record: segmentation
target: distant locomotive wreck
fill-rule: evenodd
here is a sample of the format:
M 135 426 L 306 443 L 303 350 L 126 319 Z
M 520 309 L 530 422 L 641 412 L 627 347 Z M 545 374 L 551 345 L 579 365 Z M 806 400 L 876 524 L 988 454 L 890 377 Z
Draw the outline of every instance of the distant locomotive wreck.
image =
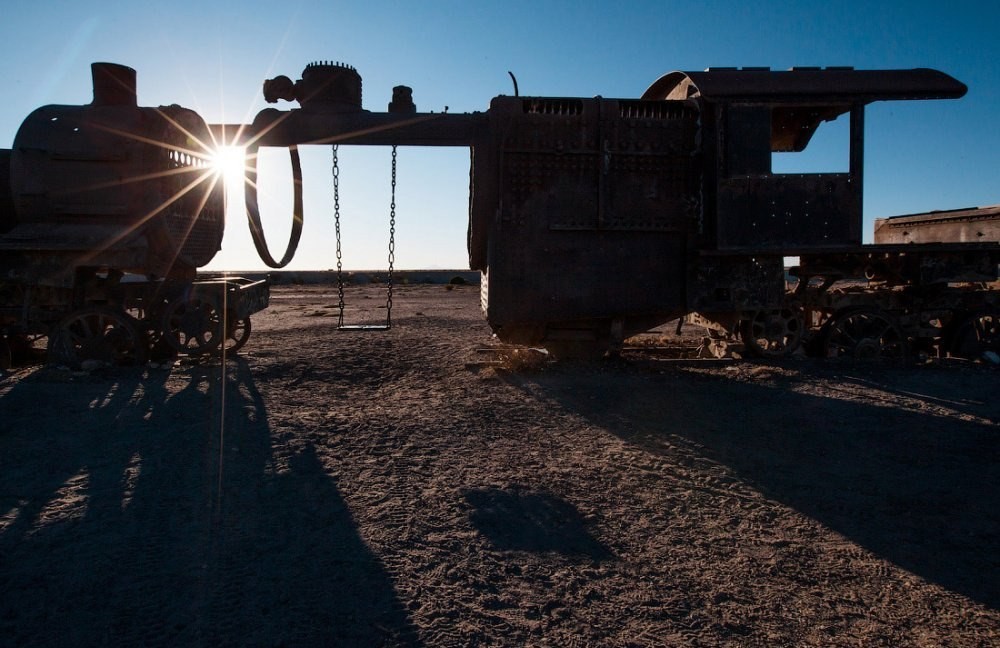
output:
M 620 346 L 626 338 L 680 317 L 705 325 L 720 344 L 739 341 L 750 354 L 781 357 L 802 348 L 823 357 L 904 358 L 915 352 L 976 358 L 1000 346 L 997 272 L 1000 254 L 997 207 L 878 220 L 874 245 L 862 244 L 864 107 L 873 101 L 960 98 L 965 85 L 938 70 L 855 70 L 848 68 L 724 69 L 666 74 L 637 99 L 497 96 L 481 114 L 418 113 L 410 87 L 397 86 L 386 113 L 362 109 L 361 77 L 353 67 L 338 63 L 311 63 L 296 83 L 284 75 L 263 83 L 267 101 L 298 101 L 300 108 L 263 110 L 251 124 L 206 124 L 195 114 L 179 107 L 135 108 L 134 72 L 122 91 L 122 66 L 95 64 L 95 102 L 89 107 L 43 107 L 26 119 L 11 151 L 0 151 L 0 165 L 10 167 L 10 185 L 1 187 L 0 320 L 8 344 L 32 335 L 49 335 L 53 359 L 113 353 L 139 360 L 152 340 L 163 340 L 175 350 L 201 352 L 242 345 L 249 331 L 249 315 L 267 305 L 267 284 L 240 280 L 196 281 L 195 270 L 213 257 L 222 235 L 221 189 L 200 166 L 197 142 L 223 142 L 245 147 L 252 169 L 262 146 L 289 149 L 295 192 L 290 241 L 277 262 L 265 242 L 257 204 L 255 171 L 246 182 L 247 211 L 255 247 L 269 267 L 283 267 L 293 258 L 303 225 L 299 145 L 459 146 L 472 150 L 468 247 L 470 268 L 481 272 L 482 308 L 494 332 L 504 342 L 544 346 L 559 357 L 596 357 Z M 821 124 L 842 117 L 849 122 L 846 168 L 828 173 L 775 172 L 772 154 L 804 151 Z M 788 283 L 783 263 L 787 257 L 799 257 Z

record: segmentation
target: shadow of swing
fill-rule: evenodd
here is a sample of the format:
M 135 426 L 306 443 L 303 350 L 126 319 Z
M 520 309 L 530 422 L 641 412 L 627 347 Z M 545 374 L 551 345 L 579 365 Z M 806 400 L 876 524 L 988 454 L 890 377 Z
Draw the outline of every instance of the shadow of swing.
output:
M 550 553 L 587 558 L 598 561 L 614 558 L 612 552 L 591 535 L 582 516 L 571 504 L 550 494 L 526 491 L 516 487 L 508 490 L 493 488 L 464 491 L 465 502 L 471 507 L 470 519 L 474 527 L 498 550 L 538 553 Z
M 996 434 L 1000 413 L 995 400 L 972 396 L 989 392 L 973 384 L 983 378 L 975 372 L 897 370 L 890 367 L 868 368 L 879 380 L 858 380 L 855 367 L 798 366 L 795 378 L 776 376 L 770 384 L 703 376 L 685 366 L 650 374 L 639 365 L 623 365 L 611 381 L 605 372 L 539 373 L 528 378 L 512 375 L 506 379 L 523 390 L 528 382 L 533 390 L 637 447 L 671 460 L 675 457 L 663 446 L 664 439 L 723 464 L 750 486 L 828 527 L 900 567 L 994 609 L 1000 609 L 1000 581 L 987 577 L 1000 521 L 996 506 L 1000 465 L 996 460 Z M 853 382 L 899 398 L 907 396 L 924 405 L 884 406 L 877 400 L 865 402 L 842 397 L 835 385 Z M 830 391 L 823 396 L 796 391 L 792 386 L 815 379 L 824 380 Z M 947 404 L 952 415 L 936 414 L 933 406 Z

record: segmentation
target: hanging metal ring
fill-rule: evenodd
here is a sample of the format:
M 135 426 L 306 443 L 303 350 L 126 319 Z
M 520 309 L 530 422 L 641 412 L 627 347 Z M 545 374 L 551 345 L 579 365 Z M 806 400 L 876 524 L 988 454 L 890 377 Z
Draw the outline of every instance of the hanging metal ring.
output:
M 255 247 L 261 260 L 271 268 L 281 268 L 286 266 L 294 256 L 301 237 L 303 222 L 303 205 L 301 164 L 299 154 L 296 146 L 289 147 L 291 165 L 293 180 L 293 207 L 292 224 L 288 243 L 285 252 L 280 261 L 275 261 L 268 248 L 261 221 L 258 201 L 257 176 L 259 146 L 253 145 L 247 148 L 247 153 L 250 158 L 248 182 L 244 183 L 245 189 L 245 200 L 250 232 Z

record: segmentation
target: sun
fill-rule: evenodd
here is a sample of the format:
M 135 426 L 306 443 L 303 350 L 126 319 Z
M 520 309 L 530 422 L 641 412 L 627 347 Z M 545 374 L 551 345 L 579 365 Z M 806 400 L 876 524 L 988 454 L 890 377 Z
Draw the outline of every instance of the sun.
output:
M 232 186 L 233 183 L 242 183 L 246 174 L 245 147 L 224 145 L 217 147 L 210 158 L 211 164 L 217 174 L 221 175 L 227 185 Z

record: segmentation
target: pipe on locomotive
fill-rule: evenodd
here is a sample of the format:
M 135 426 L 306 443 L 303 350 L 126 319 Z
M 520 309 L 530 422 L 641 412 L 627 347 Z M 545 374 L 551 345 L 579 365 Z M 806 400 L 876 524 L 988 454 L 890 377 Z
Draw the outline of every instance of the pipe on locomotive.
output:
M 341 63 L 319 62 L 309 64 L 302 73 L 302 78 L 294 83 L 285 75 L 264 81 L 263 92 L 266 101 L 273 104 L 280 100 L 299 102 L 300 108 L 287 111 L 268 109 L 261 111 L 250 125 L 215 124 L 210 126 L 215 141 L 245 148 L 249 171 L 244 193 L 250 233 L 262 262 L 273 268 L 285 267 L 294 256 L 301 234 L 303 222 L 302 174 L 297 147 L 301 145 L 392 145 L 471 147 L 485 131 L 487 119 L 485 114 L 417 113 L 410 87 L 396 85 L 387 113 L 372 113 L 362 108 L 362 79 L 353 67 Z M 260 147 L 287 147 L 291 158 L 293 181 L 293 204 L 292 227 L 286 249 L 280 261 L 275 261 L 266 242 L 260 217 L 257 186 L 258 155 Z

